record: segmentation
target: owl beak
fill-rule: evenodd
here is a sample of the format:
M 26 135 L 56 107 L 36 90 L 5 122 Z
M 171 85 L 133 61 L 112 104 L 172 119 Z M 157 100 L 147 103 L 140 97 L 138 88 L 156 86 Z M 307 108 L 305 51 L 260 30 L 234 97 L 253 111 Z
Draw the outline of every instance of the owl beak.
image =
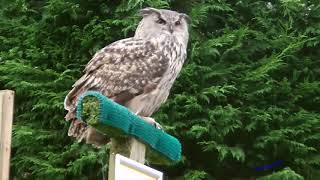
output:
M 173 26 L 171 25 L 169 25 L 169 31 L 172 35 L 173 31 Z

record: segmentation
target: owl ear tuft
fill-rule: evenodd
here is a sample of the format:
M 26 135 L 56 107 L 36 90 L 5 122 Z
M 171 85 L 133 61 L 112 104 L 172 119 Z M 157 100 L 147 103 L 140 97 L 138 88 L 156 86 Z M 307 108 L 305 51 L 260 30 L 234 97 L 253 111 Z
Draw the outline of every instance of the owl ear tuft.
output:
M 149 7 L 146 8 L 142 9 L 141 9 L 139 13 L 140 16 L 144 17 L 149 15 L 153 13 L 157 14 L 159 17 L 161 14 L 161 12 L 157 9 Z
M 187 14 L 181 13 L 180 12 L 180 17 L 185 19 L 188 24 L 189 24 L 193 21 L 192 20 Z

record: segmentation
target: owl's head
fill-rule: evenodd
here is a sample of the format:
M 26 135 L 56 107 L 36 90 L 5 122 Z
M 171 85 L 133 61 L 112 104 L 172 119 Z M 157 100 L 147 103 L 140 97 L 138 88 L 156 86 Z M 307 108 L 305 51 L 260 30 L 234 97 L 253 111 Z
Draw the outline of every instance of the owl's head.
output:
M 137 28 L 135 36 L 140 38 L 157 36 L 161 34 L 166 34 L 172 36 L 174 36 L 183 41 L 186 41 L 182 43 L 187 43 L 189 34 L 188 33 L 188 23 L 190 22 L 190 18 L 185 14 L 174 11 L 162 9 L 157 9 L 148 7 L 141 10 L 140 9 L 140 14 L 143 18 L 139 24 L 138 28 Z

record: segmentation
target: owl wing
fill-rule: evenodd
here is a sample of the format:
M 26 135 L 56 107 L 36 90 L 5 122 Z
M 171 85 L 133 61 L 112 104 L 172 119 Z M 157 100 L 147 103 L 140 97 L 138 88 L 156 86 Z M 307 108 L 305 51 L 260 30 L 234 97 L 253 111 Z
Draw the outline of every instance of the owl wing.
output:
M 99 92 L 121 104 L 123 104 L 139 94 L 150 91 L 156 87 L 167 68 L 169 60 L 157 46 L 153 41 L 131 38 L 126 39 L 115 42 L 97 52 L 84 69 L 85 74 L 73 85 L 73 89 L 69 92 L 65 99 L 64 105 L 65 109 L 74 114 L 74 110 L 76 106 L 76 100 L 80 95 L 89 90 L 99 91 Z M 66 118 L 68 121 L 67 115 Z

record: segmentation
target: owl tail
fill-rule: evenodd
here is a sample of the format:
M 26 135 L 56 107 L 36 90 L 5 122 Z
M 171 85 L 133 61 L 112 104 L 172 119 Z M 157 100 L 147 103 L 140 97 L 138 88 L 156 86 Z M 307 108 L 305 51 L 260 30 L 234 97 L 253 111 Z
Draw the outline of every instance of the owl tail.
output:
M 87 89 L 83 87 L 79 88 L 77 87 L 81 85 L 81 81 L 70 91 L 66 97 L 64 102 L 64 106 L 65 108 L 68 112 L 65 117 L 66 121 L 72 122 L 70 124 L 70 126 L 68 132 L 68 136 L 70 136 L 75 138 L 80 142 L 84 139 L 87 144 L 91 144 L 96 147 L 99 147 L 109 142 L 109 139 L 104 135 L 93 128 L 88 126 L 84 123 L 82 121 L 78 121 L 76 118 L 76 101 L 77 97 L 86 91 Z
M 68 132 L 68 136 L 74 137 L 78 139 L 80 143 L 84 137 L 85 137 L 87 129 L 88 129 L 87 125 L 82 122 L 75 119 L 73 119 L 70 124 Z
M 87 127 L 87 125 L 86 124 L 82 122 L 77 120 L 75 115 L 75 111 L 73 110 L 69 110 L 65 117 L 66 120 L 70 122 L 71 122 L 69 128 L 68 132 L 68 136 L 74 137 L 78 139 L 80 142 L 83 138 L 86 131 Z
M 88 126 L 84 123 L 75 119 L 72 119 L 70 125 L 68 132 L 68 136 L 70 136 L 75 138 L 80 142 L 84 139 L 87 144 L 91 144 L 94 146 L 98 148 L 108 143 L 109 142 L 109 138 L 108 138 L 104 135 L 93 128 Z

